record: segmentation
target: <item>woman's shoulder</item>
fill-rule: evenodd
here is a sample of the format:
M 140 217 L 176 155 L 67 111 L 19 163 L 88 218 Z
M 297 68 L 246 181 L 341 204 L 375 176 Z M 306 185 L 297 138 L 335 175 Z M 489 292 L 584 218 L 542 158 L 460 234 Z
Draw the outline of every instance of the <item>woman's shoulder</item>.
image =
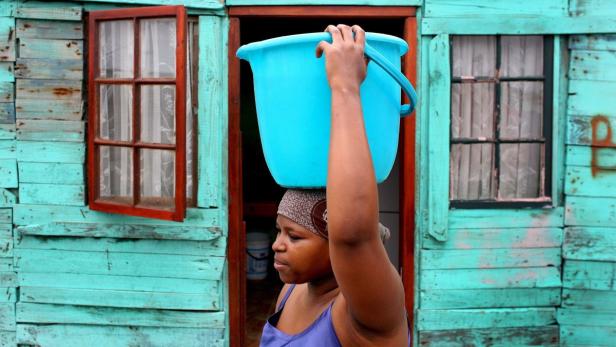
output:
M 278 297 L 276 303 L 276 310 L 277 312 L 279 308 L 287 293 L 293 285 L 291 284 L 285 283 L 281 289 L 278 295 Z

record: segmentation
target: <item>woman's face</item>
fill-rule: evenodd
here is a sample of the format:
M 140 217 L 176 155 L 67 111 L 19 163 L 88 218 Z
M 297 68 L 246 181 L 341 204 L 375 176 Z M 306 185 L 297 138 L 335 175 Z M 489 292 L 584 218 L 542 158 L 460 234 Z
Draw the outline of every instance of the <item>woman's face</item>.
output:
M 328 241 L 284 216 L 278 215 L 276 222 L 277 224 L 278 233 L 272 248 L 275 253 L 275 257 L 274 266 L 279 273 L 281 280 L 286 283 L 303 283 L 333 275 L 329 256 Z

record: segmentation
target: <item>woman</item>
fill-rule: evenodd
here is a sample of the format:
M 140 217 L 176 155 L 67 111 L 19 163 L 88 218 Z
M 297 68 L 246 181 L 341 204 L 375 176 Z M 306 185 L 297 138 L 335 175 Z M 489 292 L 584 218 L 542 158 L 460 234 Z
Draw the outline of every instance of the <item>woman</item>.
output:
M 401 279 L 390 261 L 380 238 L 378 216 L 378 194 L 373 167 L 365 132 L 359 89 L 366 75 L 366 64 L 364 57 L 365 33 L 359 26 L 331 25 L 325 30 L 332 34 L 333 43 L 319 42 L 316 53 L 317 57 L 325 54 L 328 81 L 332 91 L 331 130 L 327 186 L 326 192 L 293 190 L 287 191 L 279 206 L 277 222 L 279 233 L 272 247 L 275 253 L 275 267 L 285 285 L 278 298 L 277 311 L 265 325 L 261 342 L 262 347 L 279 346 L 409 346 L 410 335 L 404 303 L 404 293 Z

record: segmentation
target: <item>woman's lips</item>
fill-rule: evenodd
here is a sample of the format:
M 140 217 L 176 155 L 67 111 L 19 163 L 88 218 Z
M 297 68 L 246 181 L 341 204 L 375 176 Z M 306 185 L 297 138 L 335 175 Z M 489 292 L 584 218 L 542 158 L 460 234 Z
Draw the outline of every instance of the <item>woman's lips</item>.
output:
M 274 268 L 278 271 L 283 268 L 288 266 L 289 265 L 277 259 L 274 259 Z

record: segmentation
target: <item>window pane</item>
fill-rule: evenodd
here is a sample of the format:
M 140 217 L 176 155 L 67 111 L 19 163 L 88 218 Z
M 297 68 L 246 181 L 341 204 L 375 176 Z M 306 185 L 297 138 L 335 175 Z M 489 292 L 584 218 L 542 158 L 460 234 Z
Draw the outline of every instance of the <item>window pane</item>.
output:
M 450 162 L 451 172 L 450 198 L 453 200 L 466 200 L 489 199 L 495 198 L 495 186 L 493 162 L 494 154 L 494 144 L 453 144 L 451 148 L 451 158 Z
M 505 139 L 510 139 L 529 138 L 536 139 L 541 138 L 543 133 L 543 82 L 501 82 L 500 101 L 500 118 L 499 122 L 500 134 L 500 138 Z
M 452 97 L 451 112 L 451 117 L 452 135 L 454 139 L 459 138 L 481 138 L 494 139 L 494 121 L 493 123 L 495 109 L 494 105 L 495 99 L 495 83 L 456 83 L 452 85 L 451 99 Z
M 173 144 L 176 140 L 175 121 L 175 85 L 143 85 L 140 90 L 141 92 L 141 121 L 140 125 L 141 129 L 140 136 L 142 142 Z
M 100 105 L 99 110 L 99 137 L 105 139 L 123 141 L 130 141 L 132 137 L 132 107 L 133 103 L 132 88 L 130 85 L 99 85 L 100 94 L 99 99 Z
M 108 21 L 100 22 L 99 27 L 99 50 L 100 54 L 99 67 L 99 76 L 109 78 L 133 78 L 134 46 L 134 33 L 132 20 L 119 20 L 117 21 Z
M 452 53 L 453 77 L 469 76 L 496 77 L 496 37 L 492 36 L 454 36 L 452 43 Z
M 526 144 L 500 144 L 500 172 L 499 176 L 500 184 L 499 192 L 500 198 L 506 199 L 521 198 L 536 198 L 540 196 L 541 190 L 541 154 L 543 150 L 543 145 L 534 143 Z
M 501 36 L 501 77 L 523 77 L 542 76 L 544 72 L 543 63 L 543 36 Z
M 99 193 L 98 200 L 101 200 L 129 205 L 133 204 L 133 183 L 132 185 L 133 173 L 132 149 L 124 147 L 99 146 Z
M 173 210 L 175 206 L 174 196 L 175 190 L 175 152 L 167 150 L 140 149 L 140 192 L 139 205 L 152 208 Z
M 157 19 L 140 20 L 140 55 L 141 77 L 164 77 L 171 78 L 175 77 L 176 63 L 176 22 L 175 18 L 159 18 Z

